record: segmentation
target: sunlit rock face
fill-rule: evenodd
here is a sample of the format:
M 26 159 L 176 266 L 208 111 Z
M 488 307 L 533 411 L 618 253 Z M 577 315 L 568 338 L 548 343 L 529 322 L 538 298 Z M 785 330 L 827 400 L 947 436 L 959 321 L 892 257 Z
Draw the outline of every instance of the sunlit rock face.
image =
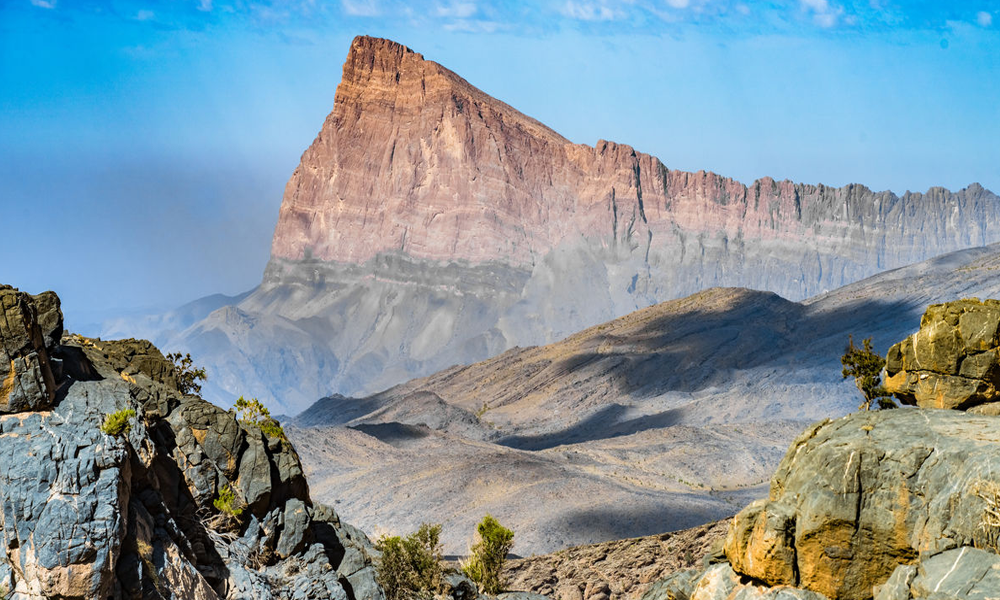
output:
M 936 187 L 924 194 L 874 192 L 860 185 L 833 188 L 762 179 L 747 185 L 713 173 L 673 171 L 652 156 L 618 143 L 574 144 L 542 124 L 478 90 L 456 74 L 395 42 L 360 36 L 351 43 L 332 111 L 286 186 L 263 284 L 226 314 L 212 315 L 171 339 L 172 345 L 189 348 L 215 373 L 212 398 L 255 392 L 278 409 L 295 412 L 326 393 L 367 393 L 456 364 L 468 364 L 515 346 L 548 342 L 639 308 L 715 286 L 739 286 L 772 291 L 795 301 L 879 272 L 960 248 L 982 245 L 1000 239 L 989 226 L 1000 218 L 999 197 L 975 184 L 955 193 Z

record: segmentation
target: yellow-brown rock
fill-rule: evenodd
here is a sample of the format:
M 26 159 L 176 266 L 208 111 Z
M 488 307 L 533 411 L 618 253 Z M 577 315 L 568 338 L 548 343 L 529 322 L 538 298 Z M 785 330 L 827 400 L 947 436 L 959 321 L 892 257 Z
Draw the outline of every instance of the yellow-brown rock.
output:
M 1000 338 L 997 333 L 1000 326 L 1000 301 L 994 300 L 981 301 L 973 298 L 930 306 L 922 317 L 919 331 L 890 348 L 887 356 L 885 388 L 903 403 L 929 408 L 966 409 L 1000 400 Z

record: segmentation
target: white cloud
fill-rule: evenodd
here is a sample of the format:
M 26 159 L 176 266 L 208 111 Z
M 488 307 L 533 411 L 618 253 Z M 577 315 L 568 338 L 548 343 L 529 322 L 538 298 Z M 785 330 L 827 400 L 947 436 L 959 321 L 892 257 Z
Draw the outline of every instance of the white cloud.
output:
M 977 13 L 976 19 L 978 24 L 983 27 L 990 27 L 992 24 L 992 15 L 985 11 L 981 11 Z
M 742 15 L 750 15 L 751 11 L 750 7 L 745 4 L 741 3 L 736 5 L 736 11 Z
M 599 4 L 579 2 L 572 0 L 568 0 L 559 11 L 564 15 L 571 18 L 587 21 L 609 21 L 618 19 L 624 16 L 622 12 L 614 9 L 604 4 Z
M 154 12 L 149 10 L 139 10 L 134 18 L 139 21 L 145 21 L 154 20 L 155 16 Z
M 460 19 L 444 25 L 443 29 L 447 31 L 451 31 L 469 33 L 494 33 L 502 28 L 500 23 L 493 21 L 472 19 L 474 20 L 464 19 Z
M 372 17 L 381 15 L 381 11 L 377 0 L 341 0 L 341 4 L 343 9 L 346 14 L 353 16 Z
M 446 6 L 442 5 L 438 5 L 436 9 L 437 16 L 441 17 L 463 19 L 469 18 L 477 12 L 477 7 L 475 3 L 471 2 L 453 2 Z
M 690 0 L 666 0 L 666 3 L 670 6 L 674 8 L 680 9 L 687 8 L 690 4 Z
M 37 7 L 49 9 L 54 9 L 56 5 L 57 0 L 30 0 L 31 4 Z
M 802 9 L 812 12 L 814 22 L 820 26 L 825 28 L 829 28 L 835 26 L 842 15 L 844 11 L 842 7 L 831 5 L 828 0 L 800 0 Z
M 199 7 L 198 5 L 198 10 L 205 12 L 211 11 L 213 7 L 213 0 L 200 0 Z

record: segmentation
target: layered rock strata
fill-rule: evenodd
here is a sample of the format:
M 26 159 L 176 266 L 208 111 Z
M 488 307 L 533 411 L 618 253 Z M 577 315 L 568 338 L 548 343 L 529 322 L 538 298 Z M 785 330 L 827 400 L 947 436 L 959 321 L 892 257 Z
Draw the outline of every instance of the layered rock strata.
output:
M 361 532 L 341 522 L 332 509 L 312 502 L 296 451 L 282 435 L 272 435 L 199 398 L 179 392 L 177 370 L 149 342 L 133 340 L 108 342 L 63 334 L 58 298 L 52 293 L 33 297 L 8 288 L 0 292 L 5 318 L 0 333 L 0 344 L 14 359 L 19 381 L 48 367 L 47 375 L 30 379 L 37 384 L 16 389 L 33 392 L 36 403 L 10 403 L 0 421 L 0 585 L 14 599 L 172 598 L 197 599 L 233 598 L 364 599 L 379 600 L 383 596 L 374 581 L 371 544 Z M 101 429 L 107 415 L 126 409 L 134 411 L 129 427 L 116 434 Z M 225 489 L 234 492 L 234 514 L 222 513 L 216 503 Z M 34 356 L 33 370 L 24 371 L 18 360 Z
M 171 347 L 192 351 L 214 376 L 206 392 L 222 404 L 252 390 L 277 411 L 295 414 L 317 398 L 331 393 L 366 394 L 455 365 L 486 359 L 512 347 L 546 343 L 650 305 L 717 286 L 737 286 L 769 291 L 796 300 L 945 252 L 1000 240 L 1000 232 L 989 226 L 1000 219 L 1000 199 L 975 183 L 957 193 L 934 187 L 925 194 L 876 192 L 855 184 L 839 188 L 763 178 L 748 185 L 713 173 L 671 170 L 655 157 L 619 143 L 574 144 L 544 125 L 480 91 L 454 73 L 399 44 L 363 36 L 352 42 L 331 112 L 286 186 L 263 283 L 239 303 L 218 310 L 169 340 Z
M 971 409 L 992 414 L 1000 414 L 1000 405 L 995 404 L 1000 397 L 1000 301 L 994 300 L 980 301 L 974 298 L 929 306 L 922 318 L 919 331 L 891 347 L 887 355 L 885 388 L 903 403 L 925 407 L 957 409 Z

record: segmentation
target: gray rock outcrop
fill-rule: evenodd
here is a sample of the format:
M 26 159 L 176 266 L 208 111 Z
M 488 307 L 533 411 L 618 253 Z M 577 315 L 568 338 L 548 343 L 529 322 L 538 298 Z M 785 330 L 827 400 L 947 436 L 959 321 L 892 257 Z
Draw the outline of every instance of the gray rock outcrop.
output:
M 57 300 L 53 303 L 50 296 L 44 295 L 37 298 L 4 285 L 0 290 L 0 413 L 12 413 L 27 410 L 44 410 L 51 405 L 55 397 L 55 383 L 48 355 L 53 343 L 52 336 L 62 331 L 62 321 Z M 39 307 L 45 331 L 39 324 Z
M 998 414 L 1000 405 L 985 406 L 1000 401 L 1000 301 L 973 298 L 930 306 L 921 319 L 920 330 L 889 349 L 886 364 L 886 389 L 903 403 L 929 408 L 969 409 L 975 407 L 977 411 Z
M 175 598 L 212 600 L 217 598 L 382 600 L 372 566 L 373 548 L 363 533 L 341 522 L 333 509 L 312 502 L 297 454 L 281 433 L 266 432 L 195 396 L 185 396 L 177 390 L 178 373 L 153 345 L 141 340 L 104 341 L 63 334 L 58 298 L 50 293 L 33 297 L 8 288 L 0 290 L 4 319 L 0 323 L 0 344 L 14 366 L 5 376 L 14 378 L 0 422 L 0 587 L 8 589 L 14 599 Z M 135 412 L 128 428 L 114 435 L 101 430 L 106 415 L 129 409 Z M 224 488 L 234 491 L 236 512 L 227 514 L 214 505 Z
M 955 411 L 905 408 L 896 410 L 859 413 L 812 426 L 793 443 L 772 480 L 769 498 L 752 503 L 731 521 L 724 551 L 729 562 L 716 565 L 689 579 L 677 578 L 651 589 L 645 600 L 684 598 L 688 600 L 772 598 L 855 600 L 908 600 L 912 598 L 986 598 L 1000 591 L 1000 518 L 996 517 L 1000 494 L 1000 419 Z

